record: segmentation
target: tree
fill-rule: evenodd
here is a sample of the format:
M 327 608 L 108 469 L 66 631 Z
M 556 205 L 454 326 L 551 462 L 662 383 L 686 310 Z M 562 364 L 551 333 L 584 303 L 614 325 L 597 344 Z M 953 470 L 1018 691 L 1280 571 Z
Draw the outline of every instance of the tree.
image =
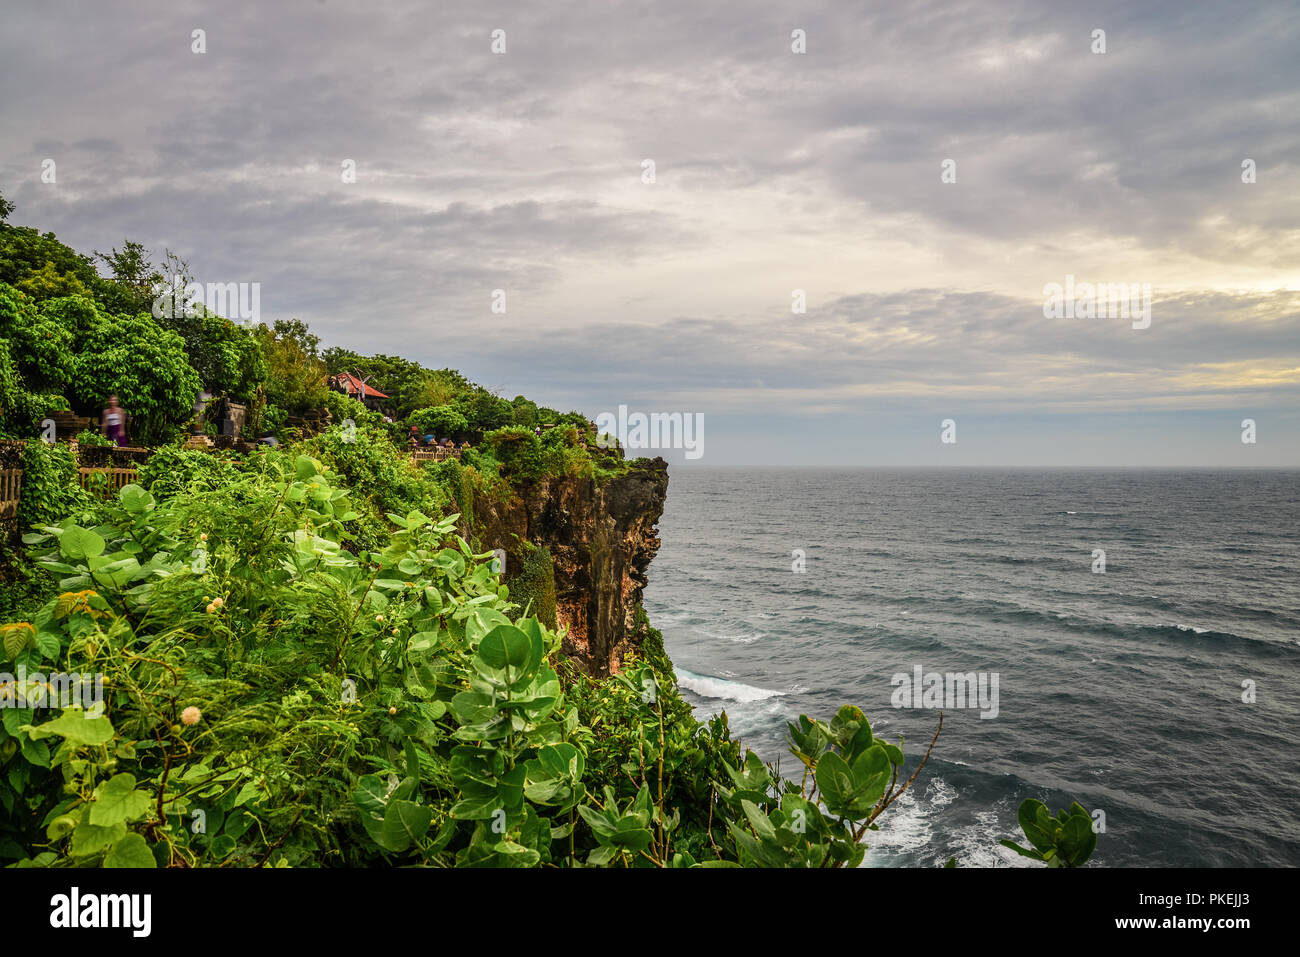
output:
M 275 320 L 273 327 L 274 334 L 279 340 L 293 343 L 307 357 L 313 360 L 320 360 L 319 345 L 320 337 L 310 333 L 308 325 L 299 319 L 290 320 Z
M 471 431 L 481 434 L 513 424 L 514 409 L 509 402 L 479 387 L 473 392 L 457 399 L 454 406 L 466 419 Z
M 113 248 L 110 253 L 95 252 L 95 257 L 109 267 L 113 280 L 127 295 L 131 312 L 150 311 L 158 285 L 164 280 L 163 274 L 152 264 L 150 252 L 137 242 L 125 240 L 122 249 Z
M 433 435 L 438 438 L 446 438 L 461 439 L 469 432 L 469 424 L 463 416 L 450 406 L 443 405 L 417 410 L 406 419 L 406 426 L 415 425 L 422 435 Z
M 143 444 L 161 444 L 173 438 L 176 429 L 191 418 L 194 402 L 201 387 L 198 375 L 188 362 L 183 340 L 174 332 L 160 328 L 148 314 L 110 315 L 100 313 L 82 341 L 82 347 L 74 362 L 74 386 L 76 401 L 88 412 L 99 413 L 110 395 L 116 394 L 130 417 L 129 428 L 132 441 Z
M 259 325 L 256 332 L 267 369 L 266 396 L 268 418 L 274 423 L 285 414 L 299 414 L 322 407 L 328 391 L 325 385 L 326 367 L 315 352 L 319 339 L 308 333 L 306 324 L 298 320 L 278 320 L 272 328 L 264 324 Z
M 5 224 L 9 215 L 12 213 L 15 207 L 13 203 L 6 200 L 1 192 L 0 195 L 0 225 Z
M 67 401 L 62 395 L 51 393 L 37 393 L 29 390 L 23 378 L 18 372 L 10 353 L 10 342 L 0 337 L 0 436 L 11 438 L 30 438 L 36 431 L 39 421 L 52 412 L 67 409 Z
M 513 410 L 513 421 L 516 425 L 528 428 L 534 428 L 542 423 L 539 420 L 539 409 L 536 403 L 519 394 L 511 403 Z
M 332 347 L 322 353 L 330 375 L 345 372 L 357 374 L 389 397 L 396 417 L 403 418 L 420 409 L 447 404 L 469 386 L 462 380 L 458 383 L 443 372 L 431 372 L 417 363 L 400 357 L 383 355 L 364 356 L 350 350 Z
M 37 300 L 72 295 L 94 295 L 97 299 L 107 292 L 106 283 L 98 274 L 89 258 L 78 254 L 57 240 L 53 233 L 42 234 L 30 227 L 7 226 L 0 230 L 0 282 L 7 283 Z
M 32 391 L 47 393 L 63 393 L 71 386 L 73 373 L 72 362 L 75 345 L 74 327 L 63 318 L 49 314 L 45 308 L 38 309 L 31 299 L 9 286 L 0 284 L 0 337 L 8 340 L 8 352 L 16 372 Z M 82 298 L 85 307 L 94 310 L 90 300 Z

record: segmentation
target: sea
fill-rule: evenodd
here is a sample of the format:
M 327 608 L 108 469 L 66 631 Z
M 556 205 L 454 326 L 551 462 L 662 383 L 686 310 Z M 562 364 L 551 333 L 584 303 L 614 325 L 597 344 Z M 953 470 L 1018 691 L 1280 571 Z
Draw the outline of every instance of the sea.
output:
M 674 468 L 644 603 L 674 662 L 680 690 L 701 718 L 725 710 L 734 736 L 790 777 L 802 768 L 787 750 L 787 723 L 802 714 L 828 720 L 843 703 L 861 707 L 879 738 L 904 739 L 910 776 L 944 715 L 942 731 L 916 781 L 868 833 L 865 866 L 1037 866 L 997 843 L 1005 838 L 1023 843 L 1016 812 L 1024 798 L 1042 799 L 1053 811 L 1077 801 L 1094 814 L 1100 836 L 1092 865 L 1109 867 L 1296 866 L 1300 855 L 1300 473 L 1292 470 L 836 469 L 734 469 Z M 909 690 L 917 676 L 973 673 L 986 693 L 935 700 Z

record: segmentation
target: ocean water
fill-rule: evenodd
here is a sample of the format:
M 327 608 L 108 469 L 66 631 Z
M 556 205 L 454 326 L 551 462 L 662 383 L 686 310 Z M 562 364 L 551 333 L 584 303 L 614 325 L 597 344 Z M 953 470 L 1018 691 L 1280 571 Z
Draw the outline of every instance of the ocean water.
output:
M 1095 862 L 1105 866 L 1295 866 L 1300 860 L 1300 475 L 1294 471 L 1054 470 L 678 469 L 673 472 L 645 603 L 651 622 L 663 632 L 684 695 L 701 716 L 726 710 L 736 736 L 793 775 L 798 762 L 785 752 L 785 723 L 803 713 L 827 719 L 845 702 L 861 706 L 879 736 L 905 739 L 909 774 L 937 727 L 937 710 L 893 707 L 895 674 L 969 672 L 998 675 L 997 716 L 982 719 L 979 707 L 945 709 L 943 732 L 922 775 L 868 837 L 867 866 L 936 866 L 954 856 L 963 867 L 1029 864 L 996 842 L 1021 838 L 1015 810 L 1027 796 L 1060 808 L 1073 799 L 1106 814 Z M 1105 573 L 1093 572 L 1095 548 L 1105 551 Z M 1244 682 L 1253 682 L 1255 701 L 1243 702 Z M 805 571 L 794 572 L 795 550 L 803 550 Z

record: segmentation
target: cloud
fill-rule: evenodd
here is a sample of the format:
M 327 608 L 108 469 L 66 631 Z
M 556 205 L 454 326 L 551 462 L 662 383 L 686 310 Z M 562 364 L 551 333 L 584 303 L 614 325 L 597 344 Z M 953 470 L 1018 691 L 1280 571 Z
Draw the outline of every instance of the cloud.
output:
M 742 3 L 538 3 L 487 9 L 476 3 L 360 5 L 339 3 L 223 4 L 186 0 L 171 4 L 27 5 L 6 12 L 0 69 L 0 189 L 19 206 L 14 221 L 40 225 L 84 252 L 134 239 L 181 253 L 204 281 L 260 281 L 264 314 L 307 319 L 328 342 L 455 365 L 512 393 L 544 391 L 596 410 L 622 393 L 748 412 L 779 409 L 797 419 L 965 401 L 986 409 L 1209 409 L 1241 402 L 1291 403 L 1300 353 L 1291 294 L 1300 287 L 1300 128 L 1292 121 L 1300 104 L 1299 22 L 1284 8 L 1193 4 L 923 2 L 867 7 L 823 1 L 790 8 Z M 1042 320 L 1038 290 L 1069 273 L 1092 281 L 1150 282 L 1159 301 L 1151 330 Z M 792 289 L 806 290 L 809 314 L 788 314 Z M 488 311 L 492 289 L 508 291 L 507 316 Z M 40 162 L 57 159 L 58 185 L 40 182 Z M 793 29 L 807 31 L 807 54 L 790 52 Z M 490 52 L 492 30 L 506 30 L 507 54 Z M 1107 53 L 1091 53 L 1092 30 L 1106 30 Z M 206 30 L 207 53 L 191 53 L 192 30 Z M 942 160 L 956 161 L 957 182 L 940 181 Z M 1242 160 L 1254 160 L 1258 182 L 1242 183 Z M 642 160 L 655 160 L 656 183 L 642 183 Z M 347 159 L 356 162 L 355 184 L 339 177 Z

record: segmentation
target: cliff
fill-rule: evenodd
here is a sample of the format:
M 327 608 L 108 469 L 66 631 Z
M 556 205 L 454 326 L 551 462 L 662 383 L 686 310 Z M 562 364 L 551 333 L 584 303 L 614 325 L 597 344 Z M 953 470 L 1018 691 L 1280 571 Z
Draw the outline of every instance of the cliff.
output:
M 516 600 L 523 591 L 542 597 L 533 610 L 545 619 L 550 613 L 544 606 L 553 593 L 555 622 L 567 631 L 563 650 L 595 676 L 618 673 L 627 652 L 639 642 L 636 623 L 648 566 L 658 550 L 657 524 L 662 512 L 668 484 L 667 462 L 660 458 L 634 461 L 626 472 L 600 482 L 571 476 L 542 478 L 519 485 L 506 503 L 477 496 L 474 505 L 475 530 L 484 548 L 506 550 L 505 578 Z

